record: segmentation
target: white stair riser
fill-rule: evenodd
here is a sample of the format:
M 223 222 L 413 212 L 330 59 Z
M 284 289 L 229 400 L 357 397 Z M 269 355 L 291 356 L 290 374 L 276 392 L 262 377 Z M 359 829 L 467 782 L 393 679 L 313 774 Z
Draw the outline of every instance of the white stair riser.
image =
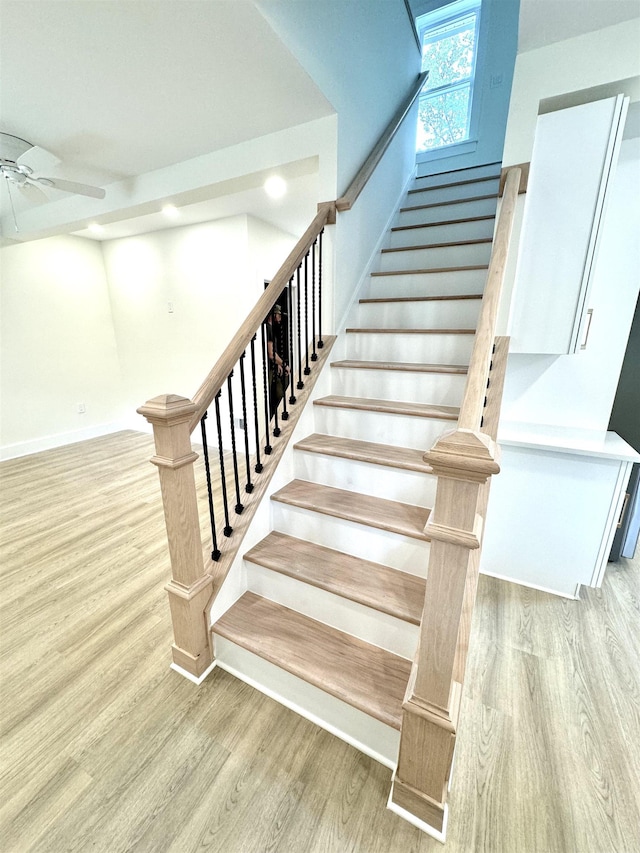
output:
M 414 658 L 418 637 L 418 627 L 391 616 L 283 574 L 246 561 L 248 589 L 259 595 L 350 635 L 409 659 Z
M 422 249 L 411 249 L 387 252 L 381 253 L 378 266 L 380 271 L 429 269 L 488 264 L 491 253 L 491 244 L 486 242 L 481 244 L 467 244 L 444 247 Z
M 360 303 L 358 310 L 358 327 L 366 328 L 476 328 L 482 300 L 474 299 L 472 300 L 439 300 L 419 302 Z
M 389 370 L 376 370 L 348 368 L 334 368 L 335 377 L 332 386 L 332 394 L 351 397 L 369 397 L 375 393 L 375 399 L 394 400 L 448 406 L 460 406 L 466 381 L 466 374 L 452 374 L 420 373 Z
M 389 247 L 398 247 L 416 245 L 423 245 L 441 242 L 452 242 L 493 237 L 495 220 L 491 218 L 472 222 L 466 222 L 410 228 L 405 230 L 391 231 L 388 244 Z
M 373 298 L 400 296 L 459 295 L 476 293 L 482 294 L 485 286 L 487 275 L 487 269 L 458 271 L 424 274 L 409 273 L 401 275 L 383 275 L 370 277 L 367 296 Z
M 428 450 L 432 447 L 436 439 L 444 432 L 455 428 L 456 422 L 452 420 L 444 420 L 385 413 L 315 405 L 315 428 L 317 432 L 390 445 Z
M 417 209 L 400 210 L 395 225 L 401 225 L 422 224 L 432 222 L 437 222 L 483 215 L 494 215 L 496 211 L 496 199 L 480 199 L 425 208 L 415 204 L 408 205 L 404 207 Z
M 218 665 L 262 692 L 354 746 L 361 751 L 392 769 L 396 765 L 399 747 L 399 732 L 273 664 L 223 638 L 214 635 L 214 650 Z
M 430 546 L 428 542 L 397 534 L 309 510 L 272 501 L 272 516 L 274 530 L 303 539 L 368 560 L 420 576 L 426 576 Z
M 499 188 L 499 179 L 472 183 L 463 183 L 452 186 L 431 188 L 422 186 L 412 187 L 412 192 L 407 193 L 407 202 L 401 206 L 413 206 L 417 204 L 426 204 L 453 200 L 470 199 L 490 195 L 497 195 Z
M 363 333 L 356 332 L 347 334 L 347 358 L 368 361 L 394 361 L 445 364 L 469 364 L 474 338 L 474 334 L 448 334 L 440 333 L 430 334 L 418 333 L 414 334 L 392 333 Z
M 501 169 L 500 164 L 487 164 L 466 169 L 438 174 L 430 174 L 416 177 L 414 183 L 415 187 L 439 185 L 443 183 L 466 182 L 476 178 L 485 177 L 499 177 Z M 432 169 L 435 164 L 431 163 L 418 168 L 418 172 L 422 170 Z
M 406 470 L 355 460 L 298 450 L 295 455 L 295 472 L 297 478 L 337 488 L 354 491 L 385 499 L 432 508 L 435 500 L 436 478 L 426 473 Z

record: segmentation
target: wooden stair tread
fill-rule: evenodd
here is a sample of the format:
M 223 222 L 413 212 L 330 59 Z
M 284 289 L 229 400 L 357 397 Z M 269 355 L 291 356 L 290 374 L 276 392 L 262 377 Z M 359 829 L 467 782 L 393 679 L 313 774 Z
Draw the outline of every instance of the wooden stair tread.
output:
M 361 327 L 357 328 L 347 328 L 345 333 L 371 334 L 445 334 L 456 335 L 465 334 L 475 334 L 475 328 L 467 329 L 446 329 L 406 328 Z
M 229 640 L 388 725 L 400 730 L 402 712 L 402 705 L 412 662 L 332 628 L 247 591 L 213 626 L 212 632 Z
M 396 232 L 404 231 L 448 225 L 455 225 L 488 220 L 497 218 L 495 214 L 488 214 L 471 217 L 465 217 L 454 219 L 448 219 L 416 224 L 393 226 L 389 231 Z
M 484 270 L 488 270 L 488 264 L 481 264 L 477 265 L 455 266 L 435 268 L 383 271 L 377 271 L 369 273 L 372 276 L 399 275 L 431 274 L 438 273 L 460 272 L 467 271 Z
M 459 407 L 442 406 L 404 401 L 394 401 L 357 397 L 351 397 L 336 395 L 329 395 L 314 401 L 314 405 L 389 413 L 447 420 L 456 420 L 459 415 Z
M 493 241 L 492 237 L 478 238 L 464 240 L 443 242 L 396 247 L 385 248 L 381 250 L 381 254 L 397 252 L 402 252 L 418 250 L 424 250 L 440 248 L 458 247 L 462 246 L 471 245 L 487 244 Z
M 295 449 L 348 459 L 430 474 L 432 470 L 430 465 L 423 460 L 424 450 L 401 447 L 318 433 L 314 433 L 294 445 Z
M 434 184 L 409 190 L 408 194 L 423 192 L 431 190 L 436 190 L 485 182 L 499 180 L 500 178 L 500 173 L 496 174 L 496 175 L 484 176 L 468 179 L 463 181 L 455 181 L 437 184 Z M 414 180 L 418 181 L 425 178 L 426 176 L 422 178 L 417 178 Z
M 430 509 L 327 486 L 303 480 L 293 480 L 271 496 L 272 500 L 361 524 L 423 541 L 430 541 L 423 531 L 430 514 Z
M 346 359 L 330 363 L 332 367 L 354 369 L 368 369 L 387 370 L 407 372 L 451 374 L 466 374 L 468 371 L 468 365 L 429 364 L 425 363 L 392 362 L 382 361 L 363 361 Z
M 272 531 L 245 555 L 244 559 L 366 606 L 416 625 L 420 624 L 425 592 L 425 580 L 419 577 L 276 531 Z
M 420 205 L 404 207 L 400 208 L 400 213 L 410 211 L 440 207 L 445 206 L 492 199 L 497 199 L 498 197 L 497 193 L 490 194 L 446 201 L 434 202 Z
M 421 296 L 389 297 L 371 297 L 359 299 L 359 304 L 390 303 L 403 303 L 420 302 L 443 301 L 478 300 L 482 299 L 482 294 L 463 294 L 459 295 L 439 295 Z

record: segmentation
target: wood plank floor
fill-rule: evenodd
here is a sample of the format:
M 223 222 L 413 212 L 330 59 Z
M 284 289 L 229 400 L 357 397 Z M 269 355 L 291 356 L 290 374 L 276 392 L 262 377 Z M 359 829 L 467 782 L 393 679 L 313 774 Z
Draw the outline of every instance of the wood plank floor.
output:
M 481 578 L 450 805 L 448 840 L 445 848 L 386 810 L 390 771 L 225 673 L 216 670 L 199 689 L 169 669 L 171 632 L 164 584 L 169 576 L 157 474 L 148 461 L 153 444 L 146 434 L 122 433 L 0 464 L 1 555 L 1 701 L 0 850 L 4 853 L 95 851 L 247 853 L 433 853 L 636 853 L 640 848 L 640 562 L 624 560 L 609 567 L 602 590 L 585 590 L 581 602 L 568 601 L 486 577 Z

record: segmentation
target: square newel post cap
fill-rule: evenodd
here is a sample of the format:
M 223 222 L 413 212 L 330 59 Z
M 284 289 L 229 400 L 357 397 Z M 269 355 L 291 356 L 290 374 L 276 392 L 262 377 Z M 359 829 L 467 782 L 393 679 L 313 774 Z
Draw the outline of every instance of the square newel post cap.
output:
M 431 465 L 433 473 L 440 476 L 482 483 L 500 471 L 498 446 L 488 434 L 470 430 L 458 429 L 443 434 L 424 456 L 424 460 Z
M 174 394 L 165 394 L 153 398 L 137 409 L 137 413 L 142 414 L 150 424 L 167 425 L 173 425 L 190 421 L 197 408 L 194 402 L 183 396 Z

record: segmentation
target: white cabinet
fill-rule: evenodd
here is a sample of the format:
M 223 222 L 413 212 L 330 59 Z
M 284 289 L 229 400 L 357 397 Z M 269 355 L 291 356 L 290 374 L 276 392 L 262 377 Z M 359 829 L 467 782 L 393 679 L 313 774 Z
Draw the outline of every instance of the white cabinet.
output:
M 619 96 L 538 116 L 521 236 L 510 325 L 511 353 L 565 354 L 578 352 L 585 343 L 590 319 L 588 299 L 607 200 L 607 195 L 615 170 L 629 98 Z

